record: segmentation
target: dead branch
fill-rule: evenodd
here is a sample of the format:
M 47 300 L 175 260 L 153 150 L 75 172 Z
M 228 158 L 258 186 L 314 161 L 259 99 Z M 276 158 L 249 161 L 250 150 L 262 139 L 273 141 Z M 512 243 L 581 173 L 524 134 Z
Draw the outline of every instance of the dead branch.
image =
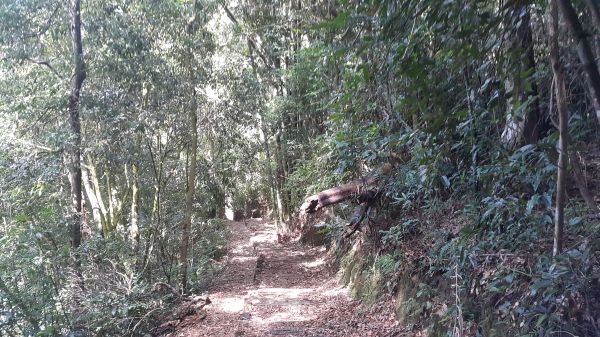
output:
M 342 237 L 345 239 L 349 238 L 353 234 L 360 228 L 360 225 L 364 219 L 370 207 L 368 202 L 363 202 L 356 208 L 346 229 Z

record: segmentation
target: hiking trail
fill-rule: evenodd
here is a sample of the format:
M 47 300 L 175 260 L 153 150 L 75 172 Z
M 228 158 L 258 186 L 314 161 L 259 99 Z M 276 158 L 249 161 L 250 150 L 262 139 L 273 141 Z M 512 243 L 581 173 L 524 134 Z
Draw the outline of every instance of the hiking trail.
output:
M 212 303 L 206 307 L 206 317 L 190 322 L 165 336 L 174 337 L 208 336 L 215 337 L 321 337 L 406 336 L 395 320 L 391 303 L 379 305 L 366 309 L 350 298 L 345 287 L 340 285 L 339 278 L 329 264 L 324 247 L 311 247 L 296 242 L 278 243 L 275 224 L 269 221 L 251 219 L 238 222 L 229 221 L 230 237 L 224 270 L 213 282 L 208 291 Z

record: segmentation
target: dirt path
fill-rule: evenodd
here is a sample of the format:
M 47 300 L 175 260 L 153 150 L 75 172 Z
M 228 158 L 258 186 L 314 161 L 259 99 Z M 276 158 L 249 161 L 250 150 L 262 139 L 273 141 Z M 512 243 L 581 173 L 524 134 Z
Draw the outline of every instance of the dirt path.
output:
M 296 243 L 278 244 L 274 224 L 255 220 L 244 222 L 230 222 L 232 236 L 225 270 L 213 283 L 208 295 L 213 303 L 206 307 L 206 318 L 188 325 L 169 335 L 173 337 L 204 336 L 219 337 L 242 336 L 265 337 L 278 336 L 326 337 L 341 336 L 403 336 L 398 328 L 389 307 L 381 307 L 366 311 L 348 296 L 346 289 L 339 285 L 335 273 L 327 266 L 324 248 L 308 247 Z

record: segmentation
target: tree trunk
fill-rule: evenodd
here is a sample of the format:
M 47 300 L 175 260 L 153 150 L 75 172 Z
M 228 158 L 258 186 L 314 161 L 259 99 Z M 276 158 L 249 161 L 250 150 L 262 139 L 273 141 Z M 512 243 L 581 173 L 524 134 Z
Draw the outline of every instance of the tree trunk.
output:
M 95 166 L 92 161 L 90 156 L 87 156 L 87 162 L 84 166 L 83 177 L 83 182 L 88 199 L 94 211 L 93 215 L 95 220 L 102 232 L 103 238 L 108 238 L 111 234 L 122 222 L 124 205 L 125 205 L 129 196 L 129 188 L 132 187 L 129 181 L 120 194 L 115 186 L 108 170 L 104 172 L 106 182 L 105 195 L 108 202 L 108 208 L 105 203 L 97 171 Z M 99 213 L 99 220 L 97 213 Z
M 181 288 L 184 293 L 187 289 L 187 268 L 190 238 L 191 234 L 191 227 L 196 176 L 198 132 L 197 127 L 197 104 L 195 84 L 195 75 L 193 69 L 193 53 L 191 45 L 189 48 L 188 71 L 190 80 L 191 92 L 191 98 L 189 114 L 189 129 L 191 137 L 191 143 L 188 149 L 188 156 L 190 159 L 190 163 L 188 171 L 186 195 L 186 201 L 180 252 L 180 262 L 181 267 L 180 272 Z M 190 42 L 198 27 L 198 23 L 197 10 L 198 2 L 194 1 L 194 18 L 188 23 L 187 31 Z
M 127 200 L 130 195 L 129 191 L 130 187 L 129 181 L 126 186 L 122 187 L 120 192 L 116 185 L 117 179 L 113 178 L 111 171 L 107 169 L 104 175 L 107 177 L 108 189 L 108 195 L 110 207 L 110 231 L 113 232 L 120 228 L 123 222 L 123 210 L 124 206 L 127 202 Z M 124 166 L 125 175 L 127 175 L 127 165 Z
M 283 224 L 289 219 L 288 204 L 285 192 L 286 169 L 285 168 L 286 163 L 285 144 L 285 140 L 281 138 L 283 138 L 283 133 L 284 131 L 280 129 L 276 136 L 275 158 L 276 164 L 276 175 L 277 189 L 276 191 L 278 208 L 279 210 L 279 217 L 278 219 L 281 224 Z
M 139 216 L 138 212 L 139 194 L 139 183 L 138 164 L 134 162 L 131 166 L 132 174 L 132 196 L 130 214 L 130 222 L 128 230 L 128 236 L 132 247 L 136 250 L 139 243 L 139 227 L 138 222 Z
M 162 141 L 160 133 L 156 134 L 157 154 L 154 153 L 152 146 L 152 141 L 147 139 L 146 143 L 151 161 L 151 165 L 154 178 L 154 191 L 151 214 L 151 222 L 153 226 L 152 230 L 148 231 L 148 234 L 142 260 L 142 266 L 141 270 L 144 271 L 148 265 L 156 243 L 159 232 L 161 228 L 162 219 L 161 202 L 161 198 L 163 189 L 164 181 L 163 173 L 164 169 L 164 162 L 166 155 L 162 153 Z M 151 282 L 152 274 L 147 272 L 148 282 Z
M 514 22 L 521 22 L 511 35 L 508 47 L 510 66 L 509 75 L 506 81 L 506 91 L 512 93 L 509 100 L 507 121 L 502 136 L 503 143 L 509 148 L 513 148 L 523 143 L 530 144 L 535 143 L 539 139 L 543 123 L 540 112 L 537 88 L 537 84 L 531 79 L 536 68 L 533 46 L 533 41 L 529 8 L 525 5 L 516 5 L 510 11 L 507 27 L 514 28 Z M 515 116 L 514 111 L 517 104 L 528 104 L 525 110 L 524 116 Z
M 103 229 L 103 235 L 106 235 L 109 229 L 110 215 L 108 210 L 105 205 L 101 190 L 97 172 L 96 168 L 92 161 L 90 156 L 88 154 L 87 159 L 87 163 L 85 166 L 89 173 L 89 178 L 92 184 L 90 187 L 92 188 L 92 192 L 96 200 L 101 213 L 103 222 L 102 221 Z
M 531 77 L 524 82 L 529 83 L 522 90 L 523 96 L 520 101 L 527 101 L 531 96 L 532 100 L 529 104 L 524 124 L 524 142 L 527 144 L 532 144 L 538 141 L 543 130 L 544 122 L 540 112 L 537 83 L 534 79 L 534 75 L 536 68 L 534 49 L 533 35 L 531 27 L 531 15 L 528 8 L 524 8 L 525 14 L 523 19 L 524 29 L 522 45 L 523 51 L 523 64 L 526 70 L 524 71 Z
M 183 230 L 181 243 L 180 258 L 181 270 L 180 277 L 183 291 L 187 291 L 187 264 L 191 232 L 191 228 L 193 205 L 193 200 L 195 189 L 195 184 L 197 160 L 197 140 L 198 136 L 197 127 L 197 116 L 196 112 L 197 108 L 196 99 L 196 93 L 194 88 L 192 95 L 192 100 L 189 115 L 190 120 L 189 124 L 191 135 L 191 144 L 188 150 L 188 155 L 190 159 L 187 181 L 186 198 L 185 213 L 183 223 Z
M 110 235 L 110 232 L 112 232 L 115 219 L 115 208 L 113 196 L 113 191 L 111 178 L 111 174 L 105 171 L 104 174 L 106 182 L 107 195 L 108 207 L 108 217 L 107 215 L 108 223 L 108 230 L 107 235 Z M 98 191 L 99 195 L 101 192 L 99 189 Z M 110 161 L 109 164 L 110 166 Z
M 276 195 L 275 178 L 273 172 L 271 154 L 268 138 L 267 130 L 264 124 L 263 116 L 259 113 L 257 113 L 259 123 L 258 127 L 260 134 L 261 142 L 263 146 L 263 150 L 265 151 L 266 161 L 267 179 L 268 179 L 271 201 L 275 215 L 275 218 L 278 218 L 279 210 L 277 206 L 276 199 Z
M 591 49 L 589 42 L 587 41 L 586 34 L 579 20 L 576 12 L 570 0 L 558 0 L 562 14 L 577 44 L 577 52 L 584 71 L 586 75 L 587 82 L 591 97 L 592 104 L 595 111 L 596 117 L 600 124 L 600 74 Z
M 105 234 L 105 219 L 101 209 L 99 201 L 94 190 L 89 181 L 90 181 L 88 170 L 82 170 L 82 180 L 85 192 L 90 205 L 94 221 L 99 232 L 104 236 Z
M 559 46 L 558 41 L 558 7 L 556 1 L 563 1 L 561 0 L 549 0 L 550 13 L 549 14 L 549 25 L 548 29 L 550 52 L 550 59 L 554 76 L 557 107 L 559 119 L 559 143 L 558 147 L 559 155 L 558 164 L 556 202 L 553 252 L 553 256 L 559 255 L 562 251 L 563 243 L 564 213 L 566 194 L 566 186 L 567 164 L 568 115 L 566 97 L 566 91 L 562 66 L 560 62 Z
M 72 77 L 70 94 L 68 98 L 68 107 L 70 131 L 70 139 L 68 143 L 67 150 L 71 198 L 71 208 L 73 219 L 71 225 L 71 246 L 75 248 L 79 247 L 81 243 L 82 182 L 81 161 L 80 161 L 81 149 L 80 97 L 81 89 L 86 76 L 83 54 L 81 31 L 80 4 L 80 0 L 72 0 L 70 10 L 70 28 L 72 40 L 72 47 L 74 66 L 74 73 Z
M 587 185 L 587 183 L 580 164 L 579 165 L 579 160 L 576 155 L 572 152 L 570 152 L 569 162 L 570 162 L 574 179 L 579 190 L 581 195 L 590 211 L 596 214 L 600 212 L 600 210 L 597 205 Z
M 600 9 L 598 5 L 597 0 L 584 0 L 590 12 L 593 24 L 596 30 L 600 29 Z M 600 58 L 600 32 L 596 31 L 595 39 L 596 59 Z

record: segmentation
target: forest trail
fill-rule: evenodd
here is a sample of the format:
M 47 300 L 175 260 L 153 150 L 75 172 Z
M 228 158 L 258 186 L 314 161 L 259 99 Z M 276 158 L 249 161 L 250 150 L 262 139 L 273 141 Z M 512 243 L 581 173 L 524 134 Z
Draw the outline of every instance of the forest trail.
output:
M 275 223 L 251 219 L 244 222 L 229 222 L 231 233 L 226 265 L 221 275 L 215 279 L 208 293 L 212 303 L 206 307 L 206 317 L 200 320 L 188 322 L 167 336 L 172 337 L 210 336 L 215 337 L 245 336 L 250 337 L 324 337 L 405 336 L 395 320 L 391 303 L 367 310 L 351 299 L 345 288 L 340 285 L 334 270 L 328 264 L 324 247 L 310 247 L 294 242 L 278 244 Z

